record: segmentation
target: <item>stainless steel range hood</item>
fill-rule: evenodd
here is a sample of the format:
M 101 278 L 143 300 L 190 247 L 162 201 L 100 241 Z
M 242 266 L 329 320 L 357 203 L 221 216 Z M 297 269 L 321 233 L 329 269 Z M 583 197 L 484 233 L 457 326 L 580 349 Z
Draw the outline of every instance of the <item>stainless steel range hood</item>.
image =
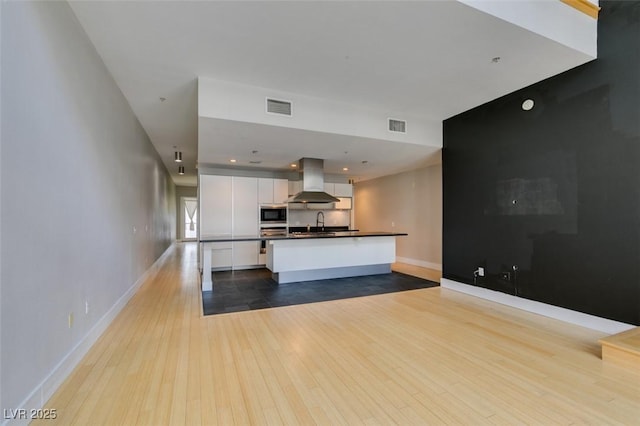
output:
M 324 191 L 324 173 L 323 166 L 324 160 L 311 158 L 303 158 L 299 160 L 300 172 L 302 176 L 303 187 L 301 192 L 294 195 L 287 200 L 290 203 L 330 203 L 340 201 L 339 199 L 325 192 Z

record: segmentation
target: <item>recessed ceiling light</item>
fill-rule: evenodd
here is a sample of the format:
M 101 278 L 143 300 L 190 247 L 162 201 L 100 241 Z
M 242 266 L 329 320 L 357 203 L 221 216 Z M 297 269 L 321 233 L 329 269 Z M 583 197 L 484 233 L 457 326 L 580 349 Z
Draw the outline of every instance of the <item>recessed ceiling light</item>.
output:
M 230 159 L 231 164 L 232 163 L 236 163 L 238 161 L 235 159 Z
M 349 170 L 348 167 L 343 167 L 342 171 L 343 170 L 344 171 L 348 171 Z
M 533 100 L 531 99 L 527 99 L 525 100 L 524 100 L 521 106 L 523 110 L 527 111 L 532 110 L 535 104 Z
M 297 167 L 297 164 L 293 163 L 290 165 L 290 167 L 295 168 Z

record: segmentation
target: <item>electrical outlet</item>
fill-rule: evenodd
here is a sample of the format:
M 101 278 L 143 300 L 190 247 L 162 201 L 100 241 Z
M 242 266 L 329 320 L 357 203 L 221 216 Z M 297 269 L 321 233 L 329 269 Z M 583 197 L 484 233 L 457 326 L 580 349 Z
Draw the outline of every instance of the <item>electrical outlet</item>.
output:
M 70 312 L 68 315 L 68 327 L 71 328 L 72 328 L 74 320 L 74 317 L 73 312 Z
M 500 275 L 500 279 L 504 280 L 505 281 L 510 281 L 511 279 L 511 273 L 509 272 L 501 272 Z
M 87 299 L 85 302 L 85 314 L 88 314 L 89 312 L 89 303 Z
M 393 220 L 391 223 L 391 227 L 395 227 L 395 223 Z

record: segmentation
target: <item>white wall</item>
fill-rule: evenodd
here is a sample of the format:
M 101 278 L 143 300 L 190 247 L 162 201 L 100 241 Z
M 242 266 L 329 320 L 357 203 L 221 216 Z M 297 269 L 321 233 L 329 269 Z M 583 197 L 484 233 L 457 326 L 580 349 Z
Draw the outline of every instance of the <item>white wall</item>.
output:
M 2 50 L 1 207 L 1 349 L 2 409 L 30 408 L 47 400 L 69 369 L 69 361 L 88 340 L 130 293 L 139 278 L 170 245 L 175 237 L 175 188 L 157 153 L 66 2 L 3 2 L 1 30 Z M 68 327 L 68 313 L 74 313 L 74 326 Z M 85 302 L 89 303 L 89 312 L 85 315 Z
M 431 119 L 421 116 L 411 116 L 402 111 L 392 111 L 373 109 L 293 93 L 200 77 L 198 81 L 198 113 L 200 117 L 206 117 L 308 130 L 333 134 L 354 136 L 437 147 L 442 147 L 441 120 Z M 283 116 L 265 113 L 267 97 L 293 102 L 293 116 Z M 405 134 L 388 132 L 388 118 L 406 119 L 411 130 Z M 199 149 L 200 155 L 207 145 L 201 145 Z
M 1 53 L 2 49 L 2 11 L 4 2 L 0 0 L 0 100 L 2 97 L 2 57 Z M 1 333 L 0 336 L 0 409 L 4 407 L 2 395 L 2 382 L 3 384 L 2 375 L 2 344 Z M 2 262 L 0 257 L 0 308 L 2 305 Z M 2 133 L 0 130 L 0 165 L 2 164 Z M 2 102 L 0 101 L 0 129 L 2 128 Z M 2 222 L 0 219 L 0 241 L 2 241 Z M 2 174 L 0 169 L 0 190 L 2 187 Z M 2 212 L 2 198 L 0 195 L 0 212 Z M 2 315 L 0 315 L 0 331 L 2 328 Z
M 442 164 L 357 183 L 354 187 L 355 213 L 354 227 L 362 231 L 382 231 L 405 232 L 409 236 L 397 237 L 396 254 L 399 261 L 440 270 L 442 269 Z
M 538 0 L 521 0 L 497 1 L 475 0 L 458 0 L 467 5 L 541 35 L 585 54 L 595 59 L 597 55 L 597 20 L 557 0 L 542 1 Z M 590 0 L 593 4 L 598 5 L 598 0 Z

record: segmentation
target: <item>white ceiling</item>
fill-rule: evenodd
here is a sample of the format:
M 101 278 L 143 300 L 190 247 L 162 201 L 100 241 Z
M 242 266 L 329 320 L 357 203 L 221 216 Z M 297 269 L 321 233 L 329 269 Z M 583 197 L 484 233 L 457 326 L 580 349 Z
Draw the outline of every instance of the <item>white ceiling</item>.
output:
M 177 185 L 195 185 L 196 164 L 227 164 L 230 156 L 242 157 L 251 146 L 262 163 L 256 167 L 283 168 L 302 157 L 327 158 L 326 166 L 351 177 L 368 178 L 407 169 L 436 160 L 440 141 L 416 141 L 410 144 L 340 135 L 306 131 L 303 145 L 300 130 L 213 119 L 200 122 L 201 158 L 197 159 L 198 145 L 197 80 L 199 76 L 311 96 L 385 111 L 392 117 L 403 115 L 441 120 L 590 60 L 587 56 L 548 39 L 454 1 L 380 2 L 275 2 L 139 1 L 135 2 L 85 1 L 69 3 L 167 166 Z M 179 177 L 173 158 L 174 146 L 183 153 L 187 174 Z M 343 164 L 350 168 L 349 172 L 341 172 Z M 362 159 L 369 161 L 365 170 Z
M 229 159 L 234 158 L 240 164 L 274 170 L 291 170 L 290 165 L 303 157 L 324 159 L 324 173 L 361 177 L 375 177 L 414 169 L 441 161 L 440 148 L 409 143 L 399 143 L 386 140 L 360 137 L 244 122 L 206 118 L 200 120 L 200 139 L 212 141 L 225 141 L 225 143 L 209 143 L 199 149 L 200 158 L 216 159 L 207 163 L 207 165 L 221 164 L 229 166 Z M 252 163 L 259 160 L 260 164 L 252 165 Z M 343 171 L 343 167 L 348 167 L 348 172 Z

